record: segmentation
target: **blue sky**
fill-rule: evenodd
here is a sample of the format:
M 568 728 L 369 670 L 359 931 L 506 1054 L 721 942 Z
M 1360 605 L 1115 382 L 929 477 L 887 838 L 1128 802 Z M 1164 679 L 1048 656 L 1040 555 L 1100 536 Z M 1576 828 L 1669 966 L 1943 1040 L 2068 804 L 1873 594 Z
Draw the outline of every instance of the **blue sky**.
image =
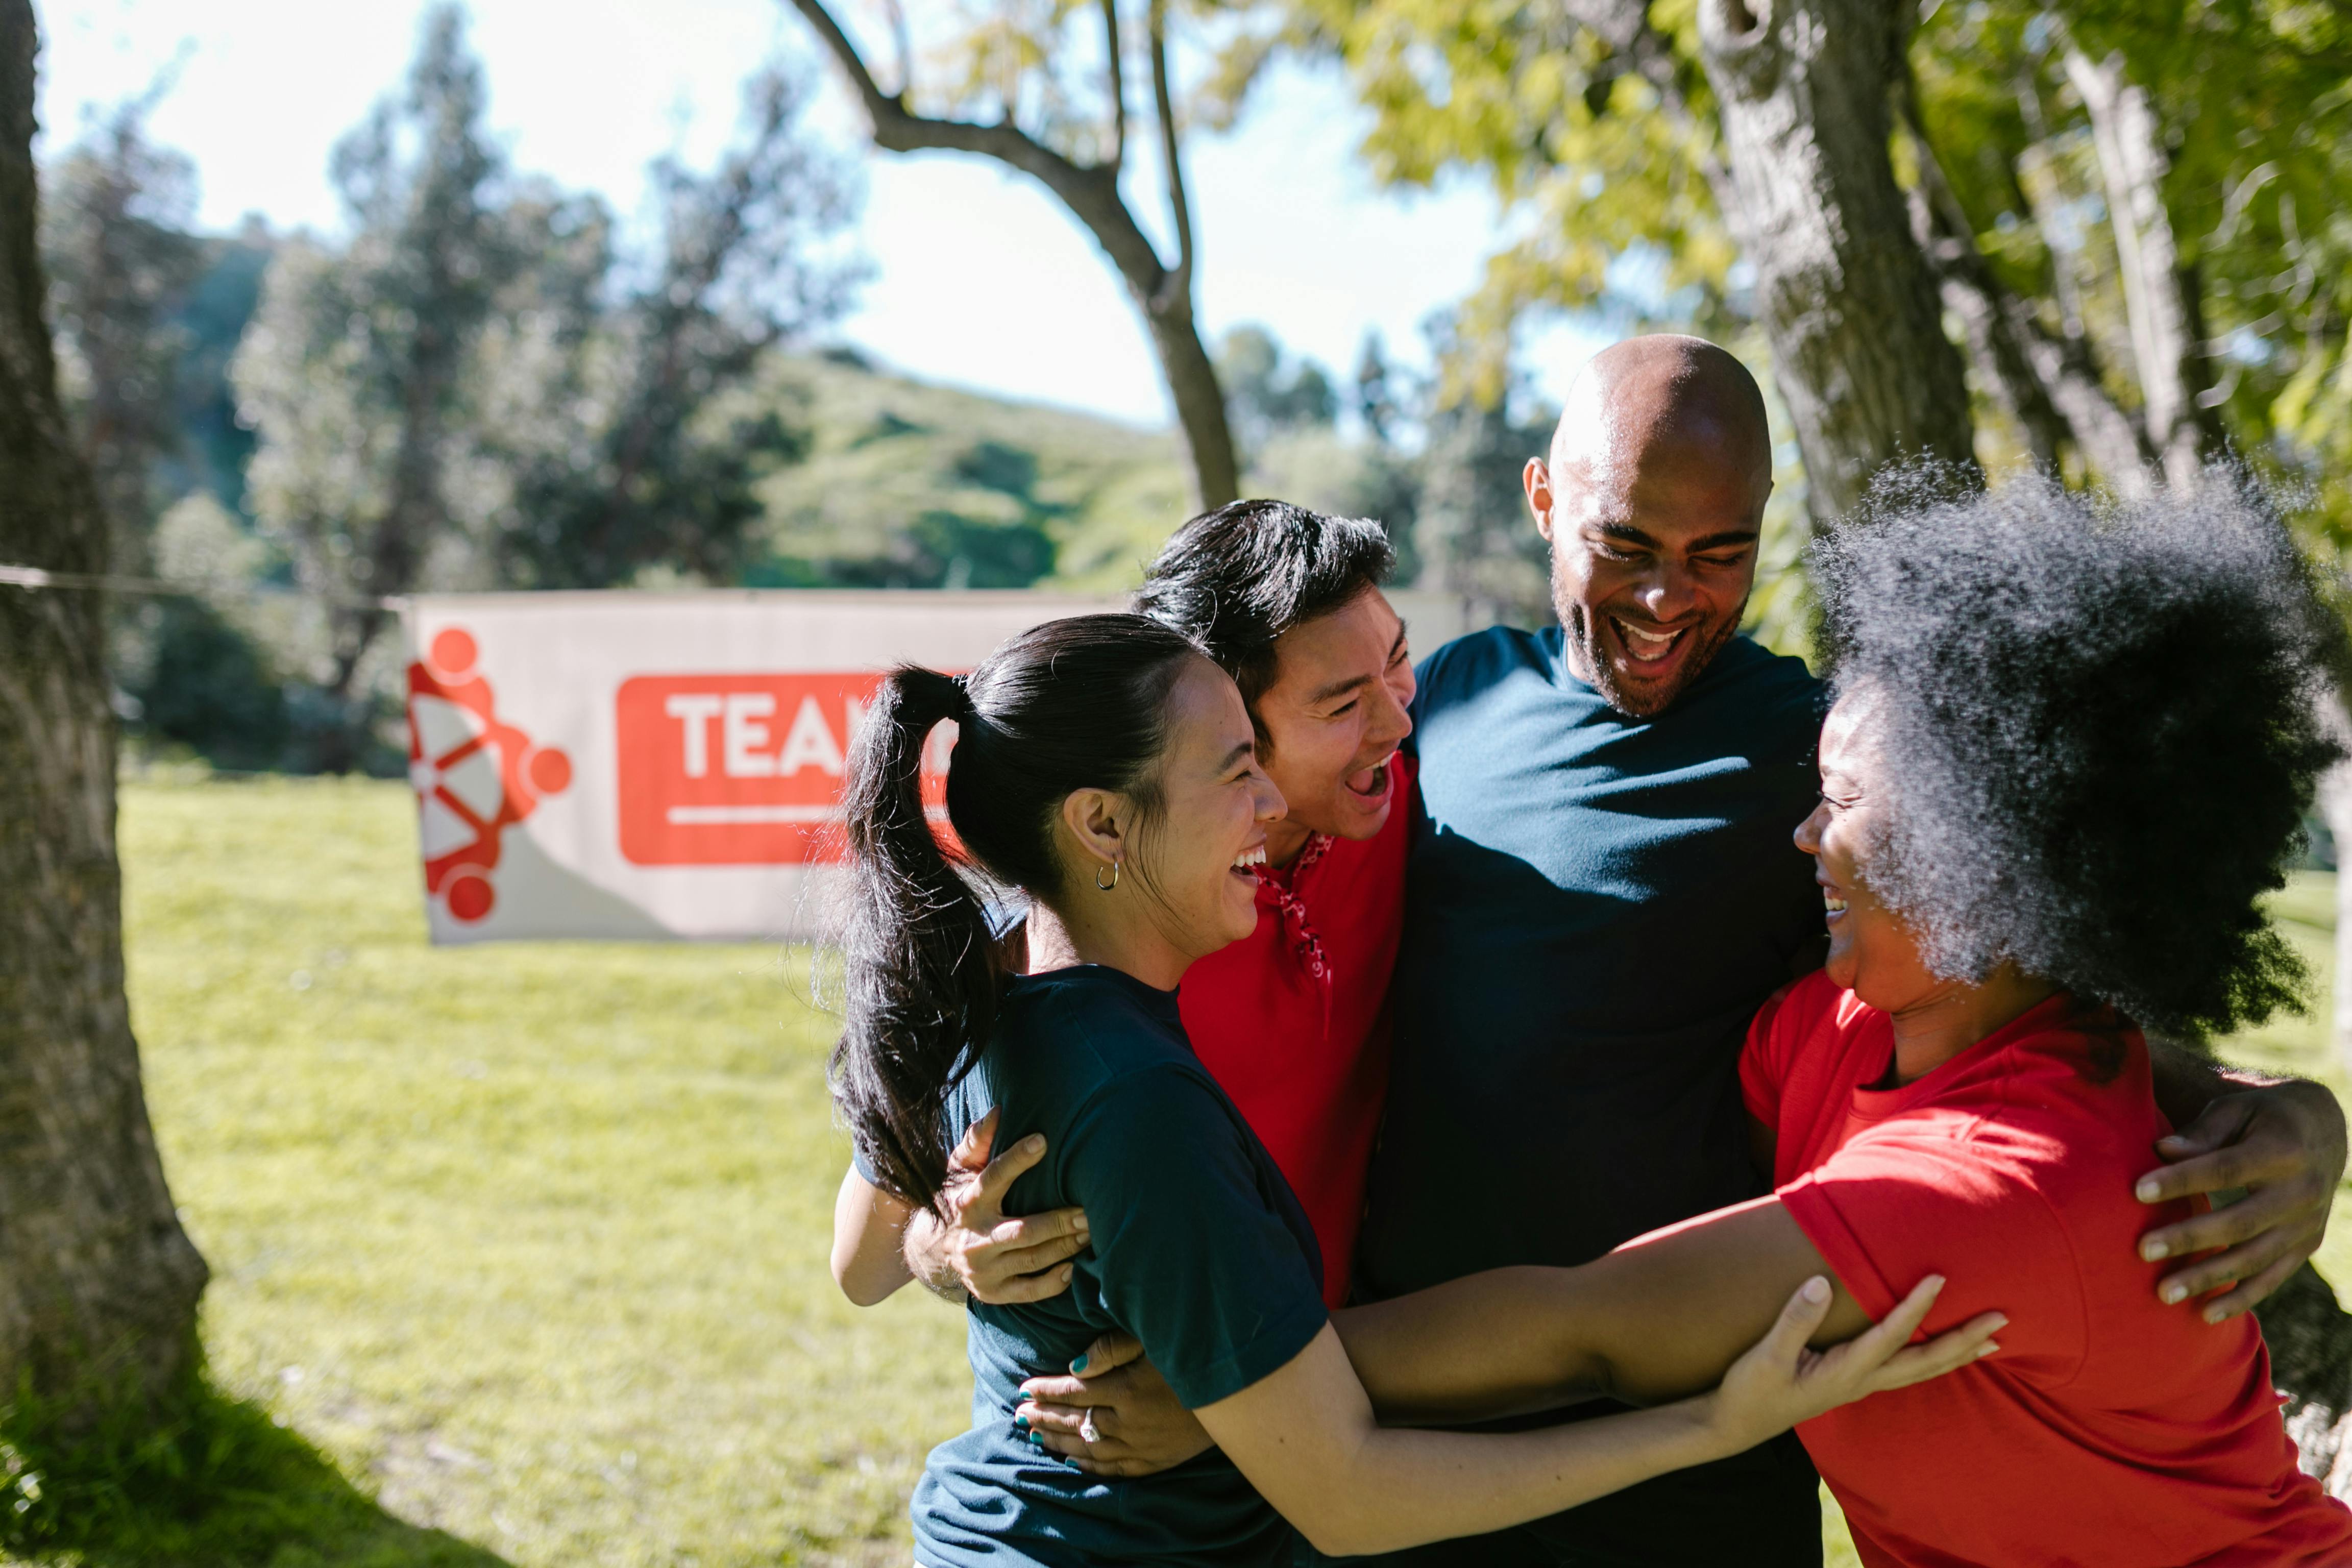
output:
M 1168 411 L 1146 337 L 1116 278 L 1087 236 L 1041 188 L 987 162 L 940 153 L 903 157 L 864 153 L 859 116 L 828 71 L 818 126 L 861 159 L 866 196 L 856 238 L 877 269 L 840 335 L 922 376 L 1160 425 Z M 1212 334 L 1245 321 L 1265 323 L 1286 343 L 1345 373 L 1367 329 L 1381 331 L 1396 358 L 1419 360 L 1422 319 L 1473 288 L 1499 232 L 1493 201 L 1471 184 L 1416 195 L 1379 191 L 1352 153 L 1366 121 L 1334 74 L 1292 68 L 1273 79 L 1234 132 L 1193 139 L 1187 171 L 1195 192 L 1201 318 Z M 89 110 L 134 94 L 177 59 L 176 83 L 152 120 L 152 135 L 195 159 L 204 223 L 223 228 L 257 211 L 277 225 L 333 229 L 341 219 L 326 174 L 329 148 L 399 78 L 413 49 L 422 0 L 37 0 L 45 34 L 41 109 L 49 147 L 78 135 Z M 744 72 L 779 49 L 807 51 L 799 20 L 776 0 L 473 0 L 473 41 L 488 68 L 491 123 L 518 166 L 603 193 L 625 214 L 639 207 L 646 162 L 667 150 L 707 161 L 732 132 Z M 1527 357 L 1538 386 L 1555 395 L 1593 344 L 1563 326 L 1529 340 Z M 1150 205 L 1158 176 L 1146 167 L 1129 199 Z

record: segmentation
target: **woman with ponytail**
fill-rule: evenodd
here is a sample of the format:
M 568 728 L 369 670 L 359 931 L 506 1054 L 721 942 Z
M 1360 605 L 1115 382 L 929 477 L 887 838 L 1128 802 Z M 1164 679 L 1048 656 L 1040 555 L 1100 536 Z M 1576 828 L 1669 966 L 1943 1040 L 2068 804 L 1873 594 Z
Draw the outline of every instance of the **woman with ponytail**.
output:
M 1518 1391 L 1499 1387 L 1487 1364 L 1457 1388 L 1446 1368 L 1482 1358 L 1436 1338 L 1381 1350 L 1391 1378 L 1442 1401 L 1449 1389 L 1485 1406 L 1573 1397 L 1608 1384 L 1675 1403 L 1534 1433 L 1486 1435 L 1382 1428 L 1323 1302 L 1317 1237 L 1276 1164 L 1185 1041 L 1175 991 L 1191 963 L 1255 929 L 1257 864 L 1284 801 L 1256 764 L 1252 725 L 1234 682 L 1180 635 L 1138 616 L 1093 616 L 1051 623 L 1013 638 L 963 680 L 905 668 L 887 679 L 852 753 L 845 807 L 855 887 L 846 954 L 848 1016 L 833 1072 L 859 1164 L 844 1191 L 835 1268 L 848 1284 L 884 1236 L 941 1189 L 956 1140 L 987 1111 L 1009 1136 L 1043 1136 L 1045 1153 L 1014 1183 L 1013 1207 L 1084 1207 L 1091 1232 L 1066 1291 L 1044 1300 L 969 1308 L 973 1426 L 933 1452 L 913 1502 L 917 1562 L 928 1568 L 1009 1563 L 1289 1564 L 1298 1540 L 1338 1555 L 1392 1550 L 1533 1520 L 1659 1473 L 1733 1453 L 1836 1405 L 1962 1365 L 1983 1352 L 1989 1321 L 1906 1350 L 1940 1281 L 1931 1280 L 1851 1343 L 1820 1355 L 1805 1349 L 1830 1308 L 1827 1281 L 1811 1279 L 1710 1394 L 1596 1361 L 1591 1377 L 1531 1364 Z M 1112 1330 L 1133 1335 L 1216 1447 L 1150 1476 L 1093 1476 L 1043 1448 L 1019 1411 L 1024 1380 L 1063 1366 Z M 920 798 L 920 761 L 932 729 L 957 724 L 945 795 L 957 848 L 943 848 Z M 1010 973 L 1000 961 L 982 889 L 1026 898 L 1028 973 Z

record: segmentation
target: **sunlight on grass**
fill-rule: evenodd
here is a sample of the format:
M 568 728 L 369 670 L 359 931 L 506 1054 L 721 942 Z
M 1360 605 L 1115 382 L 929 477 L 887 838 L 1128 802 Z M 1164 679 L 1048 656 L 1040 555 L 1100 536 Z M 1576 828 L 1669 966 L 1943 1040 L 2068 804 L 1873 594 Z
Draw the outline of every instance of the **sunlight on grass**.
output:
M 522 1568 L 600 1564 L 904 1563 L 904 1505 L 928 1447 L 962 1426 L 968 1394 L 960 1315 L 912 1293 L 865 1314 L 842 1302 L 824 1270 L 831 1198 L 845 1155 L 822 1084 L 831 1022 L 806 1004 L 806 958 L 758 947 L 535 944 L 434 951 L 425 944 L 409 795 L 398 784 L 282 781 L 129 784 L 121 809 L 131 994 L 154 1120 L 177 1198 L 215 1272 L 203 1325 L 216 1383 L 286 1424 L 399 1520 L 448 1533 Z M 457 1543 L 393 1531 L 286 1546 L 268 1557 L 275 1568 L 418 1568 Z M 2226 1047 L 2228 1056 L 2344 1082 L 2320 1019 L 2284 1021 Z M 2282 924 L 2314 959 L 2325 996 L 2333 879 L 2306 874 L 2277 903 Z M 2322 1264 L 2352 1278 L 2352 1227 L 2339 1226 Z M 1830 1563 L 1855 1561 L 1832 1510 Z
M 175 1194 L 214 1270 L 204 1329 L 217 1382 L 283 1416 L 403 1519 L 445 1529 L 520 1564 L 901 1562 L 904 1503 L 927 1448 L 965 1419 L 961 1315 L 914 1296 L 861 1314 L 840 1300 L 824 1270 L 824 1237 L 846 1144 L 832 1125 L 821 1072 L 832 1031 L 774 949 L 539 944 L 437 951 L 425 945 L 410 795 L 395 784 L 278 781 L 128 787 L 122 806 L 131 993 L 154 1119 Z

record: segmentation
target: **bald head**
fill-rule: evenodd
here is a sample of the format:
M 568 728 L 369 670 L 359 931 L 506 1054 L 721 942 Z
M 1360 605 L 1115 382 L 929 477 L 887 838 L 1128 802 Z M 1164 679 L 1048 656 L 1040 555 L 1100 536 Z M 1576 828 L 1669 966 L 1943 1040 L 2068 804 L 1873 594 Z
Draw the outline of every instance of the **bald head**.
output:
M 1549 447 L 1553 470 L 1575 469 L 1589 482 L 1626 484 L 1649 460 L 1699 458 L 1728 478 L 1737 476 L 1761 485 L 1770 481 L 1770 443 L 1764 398 L 1753 376 L 1733 354 L 1703 339 L 1677 334 L 1651 334 L 1620 342 L 1596 354 L 1573 380 Z
M 1700 676 L 1736 631 L 1752 582 L 1763 510 L 1771 488 L 1770 440 L 1761 390 L 1738 358 L 1698 338 L 1659 334 L 1628 340 L 1597 354 L 1573 382 L 1547 460 L 1528 460 L 1524 483 L 1538 526 L 1551 545 L 1553 589 L 1570 669 L 1622 711 L 1640 716 L 1661 712 Z

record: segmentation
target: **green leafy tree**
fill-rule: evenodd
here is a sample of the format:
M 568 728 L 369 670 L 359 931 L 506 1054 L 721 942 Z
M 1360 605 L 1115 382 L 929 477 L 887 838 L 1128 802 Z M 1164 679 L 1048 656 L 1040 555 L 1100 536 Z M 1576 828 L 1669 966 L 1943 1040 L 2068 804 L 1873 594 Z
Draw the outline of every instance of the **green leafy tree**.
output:
M 503 163 L 480 125 L 486 91 L 479 65 L 465 47 L 462 12 L 449 5 L 432 11 L 404 90 L 336 146 L 331 168 L 353 232 L 340 252 L 311 239 L 289 242 L 271 269 L 258 315 L 233 367 L 243 409 L 260 437 L 247 481 L 261 524 L 292 557 L 301 586 L 327 606 L 328 652 L 320 685 L 326 710 L 314 721 L 317 763 L 330 771 L 349 771 L 364 762 L 375 713 L 362 666 L 392 618 L 380 598 L 417 587 L 459 507 L 450 481 L 475 413 L 464 368 L 501 291 L 522 264 L 499 205 Z
M 602 305 L 608 253 L 601 244 L 555 247 L 560 262 L 538 282 L 562 347 L 560 372 L 543 381 L 538 413 L 509 421 L 541 439 L 514 445 L 517 471 L 512 503 L 495 535 L 501 576 L 533 586 L 597 587 L 616 584 L 657 563 L 719 581 L 740 574 L 752 527 L 765 513 L 758 483 L 776 468 L 805 455 L 807 436 L 747 391 L 763 355 L 837 316 L 862 269 L 812 247 L 846 224 L 853 204 L 841 171 L 801 130 L 808 88 L 799 76 L 772 68 L 759 73 L 747 90 L 748 137 L 707 177 L 666 158 L 653 171 L 665 221 L 659 258 L 614 311 Z M 593 219 L 551 227 L 585 234 Z
M 1916 8 L 1908 0 L 1792 0 L 1753 7 L 1736 0 L 1572 0 L 1526 8 L 1474 0 L 1293 0 L 1288 41 L 1340 58 L 1378 120 L 1366 147 L 1376 171 L 1397 182 L 1425 182 L 1454 167 L 1477 170 L 1525 222 L 1522 239 L 1492 260 L 1486 286 L 1465 309 L 1453 391 L 1495 400 L 1507 382 L 1509 328 L 1528 308 L 1611 306 L 1631 321 L 1752 321 L 1769 347 L 1817 514 L 1845 510 L 1889 459 L 1921 452 L 1965 461 L 1972 446 L 1964 362 L 1942 332 L 1938 283 L 1918 243 L 1887 146 Z
M 1280 432 L 1331 426 L 1339 411 L 1339 396 L 1326 370 L 1311 359 L 1292 359 L 1270 332 L 1261 326 L 1244 325 L 1230 330 L 1219 342 L 1215 364 L 1226 393 L 1231 420 L 1244 454 L 1256 453 L 1269 439 Z
M 749 133 L 707 177 L 667 160 L 653 170 L 663 218 L 658 249 L 644 260 L 621 254 L 604 203 L 510 172 L 481 128 L 485 85 L 454 5 L 430 12 L 406 89 L 337 147 L 333 166 L 352 226 L 341 245 L 304 237 L 280 246 L 233 371 L 242 413 L 260 439 L 247 476 L 253 510 L 323 614 L 324 641 L 304 718 L 311 764 L 335 771 L 396 761 L 377 737 L 390 668 L 382 597 L 421 587 L 610 586 L 657 566 L 713 579 L 737 574 L 761 476 L 801 454 L 802 437 L 751 395 L 748 378 L 762 354 L 836 315 L 858 272 L 822 249 L 849 212 L 849 187 L 800 125 L 806 92 L 789 73 L 764 71 L 752 81 Z

